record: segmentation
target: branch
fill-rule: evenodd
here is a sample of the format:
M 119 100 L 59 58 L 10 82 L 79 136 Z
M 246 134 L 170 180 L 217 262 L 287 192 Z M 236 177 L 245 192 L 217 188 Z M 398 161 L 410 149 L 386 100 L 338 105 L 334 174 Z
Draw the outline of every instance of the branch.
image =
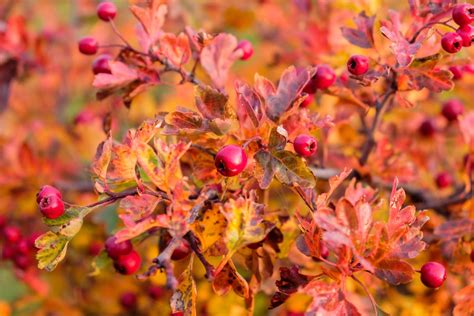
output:
M 204 266 L 206 271 L 206 273 L 205 277 L 210 281 L 212 281 L 215 275 L 215 270 L 214 266 L 209 263 L 206 259 L 202 253 L 202 251 L 199 245 L 199 242 L 197 238 L 192 231 L 189 231 L 184 237 L 185 240 L 187 240 L 193 250 L 198 258 Z

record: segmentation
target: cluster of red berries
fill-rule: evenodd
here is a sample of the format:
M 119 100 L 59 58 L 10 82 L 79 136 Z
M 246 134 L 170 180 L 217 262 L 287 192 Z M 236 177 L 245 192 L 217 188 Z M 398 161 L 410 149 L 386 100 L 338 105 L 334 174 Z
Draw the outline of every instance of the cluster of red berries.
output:
M 119 298 L 119 302 L 123 309 L 127 311 L 136 311 L 138 307 L 138 294 L 134 292 L 124 292 Z M 156 285 L 150 285 L 147 289 L 147 293 L 150 299 L 155 300 L 160 300 L 164 296 L 166 291 L 163 287 Z
M 36 248 L 35 247 L 35 240 L 39 237 L 40 233 L 33 233 L 24 237 L 21 231 L 17 226 L 11 225 L 7 225 L 6 217 L 0 216 L 0 240 L 3 240 L 3 245 L 1 255 L 1 260 L 11 260 L 18 269 L 24 270 L 34 266 L 35 260 L 34 256 Z
M 36 196 L 36 200 L 39 206 L 41 212 L 46 218 L 53 219 L 57 218 L 64 214 L 65 208 L 62 198 L 62 194 L 58 189 L 54 187 L 49 185 L 44 185 L 39 191 Z
M 449 123 L 455 122 L 458 118 L 458 117 L 464 113 L 464 106 L 462 102 L 456 99 L 451 99 L 446 102 L 442 105 L 441 114 Z M 420 125 L 418 129 L 421 136 L 428 137 L 432 137 L 436 133 L 437 129 L 435 122 L 431 119 L 425 119 Z
M 301 107 L 308 107 L 312 103 L 314 99 L 314 95 L 317 90 L 322 90 L 327 89 L 335 83 L 336 79 L 336 74 L 330 66 L 326 65 L 321 65 L 317 67 L 316 72 L 305 87 L 304 87 L 303 91 L 309 95 L 305 99 L 301 104 Z M 361 76 L 367 73 L 369 69 L 369 60 L 367 56 L 361 55 L 352 55 L 347 62 L 347 68 L 348 72 L 354 76 Z M 346 81 L 347 77 L 345 76 L 343 80 L 341 76 L 341 80 Z
M 138 252 L 132 248 L 133 246 L 130 240 L 119 242 L 116 241 L 116 237 L 112 236 L 107 239 L 105 243 L 105 250 L 110 258 L 114 261 L 114 266 L 116 271 L 124 275 L 130 275 L 136 273 L 140 269 L 141 265 L 141 258 Z
M 105 1 L 100 3 L 97 7 L 97 16 L 102 20 L 106 22 L 112 21 L 115 17 L 117 13 L 117 9 L 114 3 L 109 1 Z M 95 55 L 99 48 L 99 43 L 95 38 L 87 36 L 89 37 L 84 37 L 78 42 L 78 46 L 79 50 L 82 54 L 89 55 Z M 108 61 L 112 59 L 111 55 L 105 54 L 99 56 L 95 59 L 93 63 L 92 68 L 94 74 L 105 73 L 111 73 Z
M 453 75 L 452 79 L 456 81 L 459 80 L 461 80 L 464 76 L 465 74 L 472 75 L 474 74 L 474 64 L 468 64 L 464 65 L 453 65 L 449 67 L 449 70 Z
M 226 177 L 231 177 L 240 174 L 245 168 L 247 164 L 247 156 L 244 149 L 242 147 L 235 145 L 226 145 L 218 151 L 215 157 L 215 164 L 217 171 Z M 315 138 L 308 135 L 303 134 L 296 137 L 293 142 L 293 146 L 296 153 L 303 157 L 309 157 L 315 154 L 317 150 L 317 142 Z
M 454 7 L 452 13 L 452 17 L 455 23 L 459 25 L 458 29 L 454 32 L 450 32 L 443 35 L 441 42 L 443 49 L 449 53 L 456 53 L 460 51 L 464 47 L 470 47 L 474 39 L 474 27 L 470 25 L 474 20 L 474 6 L 471 4 L 466 3 L 462 4 L 459 4 Z

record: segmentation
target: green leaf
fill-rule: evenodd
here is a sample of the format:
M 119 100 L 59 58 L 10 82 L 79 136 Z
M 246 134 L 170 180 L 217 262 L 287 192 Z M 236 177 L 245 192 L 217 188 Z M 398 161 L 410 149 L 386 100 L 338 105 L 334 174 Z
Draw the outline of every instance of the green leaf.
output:
M 24 283 L 21 282 L 16 278 L 11 269 L 0 269 L 0 284 L 5 285 L 0 287 L 0 301 L 12 302 L 26 294 L 28 290 Z
M 57 265 L 64 258 L 70 238 L 62 235 L 51 232 L 47 232 L 38 238 L 35 243 L 36 247 L 40 249 L 39 250 L 36 255 L 38 262 L 38 268 L 47 270 L 48 271 L 52 271 Z
M 292 185 L 296 183 L 300 186 L 306 188 L 311 188 L 315 186 L 315 176 L 307 166 L 303 159 L 292 152 L 283 150 L 272 153 L 264 150 L 261 150 L 256 153 L 254 157 L 257 163 L 256 168 L 256 177 L 261 188 L 264 189 L 268 188 L 274 175 L 282 184 Z
M 92 263 L 92 267 L 93 271 L 89 273 L 89 276 L 94 276 L 99 275 L 104 268 L 110 265 L 111 265 L 112 261 L 105 251 L 101 251 L 99 255 L 95 257 L 93 262 Z

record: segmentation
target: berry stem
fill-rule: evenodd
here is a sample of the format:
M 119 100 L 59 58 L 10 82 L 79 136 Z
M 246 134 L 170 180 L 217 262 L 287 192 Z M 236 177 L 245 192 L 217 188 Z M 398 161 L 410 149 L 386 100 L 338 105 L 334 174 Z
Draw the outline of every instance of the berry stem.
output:
M 359 280 L 358 278 L 353 275 L 351 275 L 351 278 L 359 284 L 363 289 L 366 293 L 370 300 L 374 311 L 374 315 L 378 316 L 378 311 L 376 303 L 374 298 L 364 283 Z
M 431 22 L 424 25 L 419 29 L 418 29 L 412 37 L 409 42 L 411 44 L 415 43 L 416 40 L 421 33 L 422 31 L 435 25 L 442 25 L 450 28 L 456 31 L 456 28 L 455 28 L 447 23 L 453 19 L 449 19 L 449 20 L 438 22 Z
M 112 19 L 109 19 L 109 22 L 111 26 L 113 31 L 120 39 L 126 46 L 131 48 L 132 47 L 128 41 L 122 36 L 116 27 L 115 24 Z

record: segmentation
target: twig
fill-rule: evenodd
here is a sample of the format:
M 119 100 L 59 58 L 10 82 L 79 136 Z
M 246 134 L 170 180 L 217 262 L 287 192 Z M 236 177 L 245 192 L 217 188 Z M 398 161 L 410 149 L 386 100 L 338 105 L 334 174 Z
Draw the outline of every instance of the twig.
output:
M 204 266 L 206 271 L 206 273 L 205 277 L 210 281 L 212 281 L 214 277 L 214 273 L 215 271 L 214 266 L 211 265 L 206 259 L 202 253 L 196 237 L 190 230 L 184 237 L 185 240 L 187 240 L 195 254 Z
M 448 19 L 450 20 L 439 22 L 434 22 L 428 23 L 423 26 L 418 30 L 415 33 L 410 40 L 409 43 L 412 44 L 416 41 L 417 37 L 421 34 L 422 31 L 435 25 L 442 25 L 450 28 L 456 31 L 456 28 L 448 24 L 447 23 L 452 19 Z
M 374 313 L 376 316 L 378 315 L 377 306 L 375 300 L 367 288 L 358 278 L 353 275 L 351 275 L 351 278 L 357 282 L 364 290 L 368 296 L 371 302 L 374 312 Z

